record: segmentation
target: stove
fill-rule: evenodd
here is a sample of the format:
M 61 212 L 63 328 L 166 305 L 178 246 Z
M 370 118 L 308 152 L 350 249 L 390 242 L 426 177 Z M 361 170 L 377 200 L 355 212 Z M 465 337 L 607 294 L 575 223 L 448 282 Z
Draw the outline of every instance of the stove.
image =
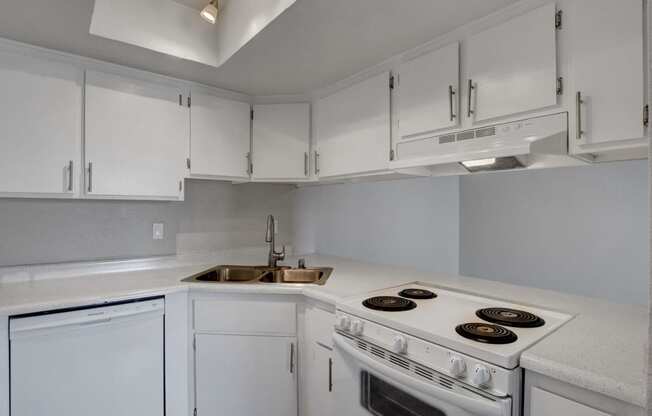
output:
M 520 354 L 525 350 L 555 330 L 572 317 L 570 315 L 536 307 L 518 304 L 453 290 L 416 284 L 388 288 L 358 296 L 351 297 L 338 304 L 338 318 L 350 321 L 360 318 L 371 321 L 398 331 L 508 369 L 518 368 Z
M 522 352 L 561 326 L 572 317 L 566 314 L 536 307 L 518 304 L 453 290 L 426 286 L 415 283 L 381 290 L 349 298 L 337 304 L 337 322 L 333 336 L 338 384 L 345 386 L 336 391 L 339 414 L 358 416 L 371 412 L 382 416 L 394 414 L 390 405 L 412 410 L 412 414 L 446 414 L 452 416 L 475 414 L 502 416 L 516 416 L 520 414 L 522 391 L 522 371 L 519 367 L 519 359 Z M 430 399 L 425 402 L 418 401 L 418 397 Z

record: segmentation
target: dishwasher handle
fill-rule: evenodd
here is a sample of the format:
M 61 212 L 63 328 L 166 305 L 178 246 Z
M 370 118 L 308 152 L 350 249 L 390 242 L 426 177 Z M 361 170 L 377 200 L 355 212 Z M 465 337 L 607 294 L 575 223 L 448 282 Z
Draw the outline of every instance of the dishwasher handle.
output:
M 99 325 L 122 319 L 132 319 L 145 318 L 151 316 L 160 316 L 164 314 L 164 298 L 156 298 L 147 300 L 119 302 L 104 306 L 88 307 L 17 316 L 10 318 L 10 339 L 31 334 L 38 331 L 79 326 Z

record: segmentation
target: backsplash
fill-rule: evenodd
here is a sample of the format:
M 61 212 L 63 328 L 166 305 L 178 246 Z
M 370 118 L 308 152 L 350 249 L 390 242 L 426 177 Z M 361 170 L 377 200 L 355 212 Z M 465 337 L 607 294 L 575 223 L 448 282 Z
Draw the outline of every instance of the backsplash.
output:
M 249 184 L 235 185 L 223 182 L 187 180 L 185 202 L 105 201 L 24 199 L 0 199 L 0 266 L 6 266 L 106 259 L 121 259 L 176 254 L 178 243 L 181 252 L 194 251 L 192 241 L 208 237 L 213 249 L 264 245 L 265 221 L 268 214 L 273 214 L 278 218 L 279 226 L 278 242 L 288 245 L 291 234 L 291 206 L 290 197 L 293 187 L 289 185 Z M 165 223 L 165 239 L 152 240 L 152 225 L 155 221 Z

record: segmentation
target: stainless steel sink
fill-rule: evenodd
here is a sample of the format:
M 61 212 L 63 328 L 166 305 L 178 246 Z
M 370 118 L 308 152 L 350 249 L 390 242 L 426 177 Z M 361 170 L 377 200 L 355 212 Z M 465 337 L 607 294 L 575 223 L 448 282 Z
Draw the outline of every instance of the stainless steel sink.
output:
M 333 269 L 326 267 L 294 268 L 286 266 L 271 267 L 265 266 L 227 265 L 220 265 L 184 279 L 182 281 L 188 282 L 209 283 L 238 283 L 261 284 L 270 283 L 293 284 L 312 284 L 321 285 L 325 284 Z

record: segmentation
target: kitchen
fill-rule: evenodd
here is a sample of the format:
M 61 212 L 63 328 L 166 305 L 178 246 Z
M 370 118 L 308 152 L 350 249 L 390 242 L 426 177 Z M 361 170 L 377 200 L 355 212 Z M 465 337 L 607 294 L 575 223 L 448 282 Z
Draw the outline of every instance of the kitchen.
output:
M 231 0 L 38 0 L 34 2 L 7 1 L 0 5 L 0 313 L 0 415 L 325 415 L 648 415 L 649 217 L 649 9 L 647 0 L 464 0 L 411 1 Z

